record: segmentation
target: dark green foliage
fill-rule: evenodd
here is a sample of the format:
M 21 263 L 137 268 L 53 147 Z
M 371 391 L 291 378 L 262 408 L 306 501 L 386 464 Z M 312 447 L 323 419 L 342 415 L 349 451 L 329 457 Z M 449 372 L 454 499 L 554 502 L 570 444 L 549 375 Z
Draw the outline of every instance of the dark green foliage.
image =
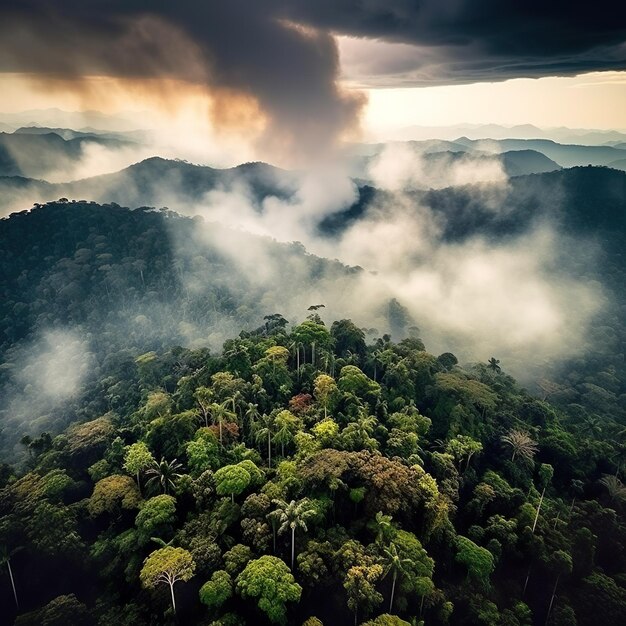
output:
M 201 262 L 211 284 L 196 297 L 181 278 L 195 263 L 194 223 L 162 212 L 62 204 L 2 222 L 6 236 L 23 238 L 1 261 L 4 324 L 2 383 L 15 390 L 11 371 L 19 366 L 19 351 L 52 319 L 88 333 L 97 363 L 83 392 L 57 410 L 35 411 L 31 436 L 8 424 L 7 441 L 22 440 L 20 461 L 0 472 L 0 597 L 12 620 L 17 613 L 7 567 L 10 562 L 22 614 L 17 623 L 171 624 L 170 592 L 144 564 L 151 554 L 179 555 L 185 566 L 175 592 L 179 623 L 234 624 L 302 623 L 315 614 L 322 623 L 342 626 L 357 621 L 373 624 L 495 624 L 502 626 L 620 623 L 625 611 L 626 524 L 624 520 L 623 371 L 611 359 L 583 362 L 557 383 L 543 382 L 541 399 L 531 395 L 506 374 L 506 362 L 464 366 L 449 352 L 436 357 L 426 351 L 414 328 L 402 339 L 402 327 L 410 324 L 398 302 L 388 308 L 398 335 L 365 342 L 363 331 L 348 319 L 326 326 L 316 312 L 290 331 L 282 314 L 244 310 L 261 300 L 253 285 L 228 282 L 218 270 L 223 257 Z M 231 324 L 257 319 L 258 328 L 225 342 L 223 352 L 175 347 L 189 342 L 178 321 L 208 328 L 220 313 L 232 316 Z M 189 239 L 189 257 L 174 266 L 167 220 L 179 220 Z M 30 221 L 52 234 L 47 240 L 33 236 Z M 323 271 L 315 259 L 306 257 L 313 271 Z M 151 318 L 154 303 L 166 315 Z M 279 247 L 278 257 L 297 254 Z

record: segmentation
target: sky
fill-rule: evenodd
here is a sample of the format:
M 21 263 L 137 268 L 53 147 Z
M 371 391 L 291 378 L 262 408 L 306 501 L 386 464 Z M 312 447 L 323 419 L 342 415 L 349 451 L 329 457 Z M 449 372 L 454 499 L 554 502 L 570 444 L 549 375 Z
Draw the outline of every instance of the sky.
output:
M 596 0 L 591 11 L 589 2 L 523 0 L 367 0 L 240 0 L 206 3 L 184 0 L 176 3 L 144 0 L 95 0 L 88 5 L 78 0 L 16 2 L 0 0 L 0 82 L 3 112 L 54 106 L 72 110 L 141 111 L 140 119 L 148 125 L 170 120 L 175 133 L 207 127 L 216 132 L 215 141 L 228 137 L 235 150 L 249 143 L 250 153 L 297 166 L 303 158 L 322 158 L 341 141 L 383 136 L 387 130 L 412 125 L 447 125 L 467 122 L 624 129 L 626 121 L 626 6 L 611 0 Z

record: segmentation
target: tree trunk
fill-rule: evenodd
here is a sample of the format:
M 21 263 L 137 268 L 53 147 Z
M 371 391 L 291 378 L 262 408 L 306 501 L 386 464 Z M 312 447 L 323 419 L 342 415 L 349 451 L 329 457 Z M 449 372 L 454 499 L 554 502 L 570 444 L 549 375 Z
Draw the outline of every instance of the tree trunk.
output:
M 392 609 L 395 591 L 396 580 L 397 576 L 397 571 L 394 571 L 394 573 L 392 583 L 391 597 L 390 600 L 389 611 L 390 615 L 392 613 Z
M 19 610 L 19 605 L 15 584 L 9 559 L 7 559 L 7 565 L 10 577 L 12 587 L 16 606 Z
M 315 366 L 315 342 L 312 342 L 312 365 Z
M 176 606 L 175 599 L 173 582 L 170 582 L 170 587 L 172 604 L 174 613 L 176 614 Z
M 137 473 L 137 479 L 138 487 L 140 495 L 142 495 L 141 490 L 140 475 L 140 471 L 138 468 Z
M 232 492 L 231 495 L 231 501 L 233 505 L 234 503 L 234 492 Z
M 268 429 L 268 467 L 272 468 L 271 467 L 271 434 L 269 431 L 269 426 Z
M 423 607 L 426 593 L 422 594 L 420 605 L 420 616 L 421 618 L 423 611 Z
M 567 516 L 571 517 L 575 503 L 576 499 L 575 496 L 572 500 L 571 505 L 569 511 L 569 515 Z
M 219 429 L 220 445 L 224 446 L 223 445 L 223 441 L 222 426 L 222 421 L 220 418 L 219 423 Z
M 534 521 L 532 528 L 532 533 L 534 533 L 538 519 L 544 496 L 546 487 L 545 489 L 545 486 L 542 491 L 539 503 L 537 509 Z
M 530 576 L 532 567 L 532 563 L 531 563 L 528 570 L 524 585 L 522 595 L 523 598 L 524 596 L 526 591 Z
M 545 622 L 546 626 L 548 623 L 549 617 L 552 609 L 555 596 L 558 584 L 560 578 L 560 574 L 559 574 L 556 579 L 548 609 Z
M 292 538 L 291 544 L 292 542 L 291 549 L 291 570 L 293 571 L 294 566 L 295 550 L 295 527 L 294 527 L 290 530 L 292 530 L 292 535 L 291 540 Z

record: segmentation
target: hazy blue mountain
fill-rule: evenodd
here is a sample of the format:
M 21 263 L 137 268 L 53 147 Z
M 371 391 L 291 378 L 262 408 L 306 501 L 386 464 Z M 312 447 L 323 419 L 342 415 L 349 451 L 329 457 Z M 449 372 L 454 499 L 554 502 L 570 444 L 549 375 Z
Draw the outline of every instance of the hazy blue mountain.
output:
M 81 130 L 91 126 L 91 130 L 96 129 L 107 132 L 120 132 L 133 131 L 140 127 L 131 119 L 139 114 L 108 114 L 93 110 L 77 111 L 67 111 L 57 108 L 47 108 L 0 114 L 0 121 L 14 128 L 29 126 L 40 126 L 79 129 Z
M 483 152 L 458 152 L 432 153 L 425 155 L 425 161 L 435 164 L 439 163 L 444 164 L 457 162 L 482 164 L 487 163 L 501 163 L 504 171 L 508 176 L 516 176 L 547 172 L 561 169 L 561 166 L 538 151 L 532 150 L 517 150 L 496 154 L 491 154 Z
M 147 140 L 147 134 L 143 131 L 115 132 L 100 131 L 96 129 L 87 128 L 79 130 L 67 128 L 54 128 L 39 126 L 25 126 L 15 130 L 12 134 L 20 134 L 43 135 L 53 133 L 58 135 L 67 141 L 75 139 L 90 139 L 99 142 L 107 139 L 141 143 Z
M 394 130 L 387 133 L 389 140 L 414 140 L 419 141 L 437 139 L 453 141 L 460 136 L 464 136 L 473 140 L 490 139 L 546 139 L 566 144 L 597 145 L 609 145 L 626 141 L 626 133 L 613 130 L 581 129 L 575 129 L 564 127 L 551 127 L 543 128 L 530 124 L 523 124 L 511 126 L 505 126 L 497 124 L 466 124 L 445 126 L 426 126 L 414 125 Z
M 482 150 L 492 150 L 496 152 L 501 152 L 513 150 L 534 150 L 542 153 L 563 167 L 570 167 L 590 165 L 607 165 L 616 160 L 626 157 L 626 151 L 612 146 L 592 146 L 560 144 L 550 140 L 539 139 L 525 140 L 521 139 L 483 140 L 477 141 L 462 137 L 455 141 L 471 148 Z
M 424 191 L 416 190 L 407 194 L 416 204 L 428 206 L 441 221 L 443 239 L 450 241 L 461 241 L 476 235 L 498 238 L 517 235 L 547 220 L 566 232 L 594 236 L 599 233 L 615 241 L 626 243 L 626 173 L 605 167 L 578 167 L 551 172 L 513 177 L 505 187 L 498 183 L 452 187 Z M 353 222 L 362 218 L 370 204 L 386 205 L 394 202 L 394 194 L 366 186 L 361 189 L 360 200 L 348 210 L 328 216 L 320 224 L 320 231 L 328 236 L 336 236 Z
M 608 167 L 621 170 L 626 171 L 626 158 L 625 158 L 613 162 L 608 164 Z
M 215 189 L 231 190 L 236 186 L 242 189 L 250 190 L 252 199 L 260 200 L 269 195 L 284 197 L 291 195 L 296 190 L 297 175 L 263 163 L 250 163 L 227 169 L 219 169 L 191 164 L 184 161 L 163 159 L 159 157 L 153 157 L 114 173 L 84 179 L 68 183 L 51 184 L 36 180 L 27 180 L 20 178 L 13 183 L 13 179 L 8 177 L 0 178 L 0 211 L 6 213 L 23 207 L 64 197 L 72 199 L 86 199 L 98 202 L 114 202 L 121 205 L 134 207 L 143 206 L 168 206 L 184 211 L 187 204 L 200 202 L 206 194 Z
M 118 149 L 130 144 L 127 140 L 102 136 L 76 137 L 67 140 L 54 132 L 41 133 L 0 133 L 0 176 L 22 176 L 32 178 L 45 178 L 51 174 L 58 173 L 70 168 L 80 162 L 83 157 L 83 150 L 86 143 L 93 143 L 111 149 Z

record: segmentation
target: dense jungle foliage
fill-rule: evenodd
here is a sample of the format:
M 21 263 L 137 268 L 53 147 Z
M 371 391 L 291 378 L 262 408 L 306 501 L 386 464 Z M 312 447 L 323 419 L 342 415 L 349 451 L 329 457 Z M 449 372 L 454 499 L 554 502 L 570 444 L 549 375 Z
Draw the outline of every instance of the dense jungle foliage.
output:
M 588 231 L 601 245 L 596 264 L 576 267 L 578 277 L 603 284 L 608 302 L 590 331 L 584 353 L 558 367 L 530 393 L 509 376 L 496 357 L 485 363 L 461 365 L 453 354 L 430 355 L 398 303 L 381 303 L 394 334 L 379 336 L 347 319 L 324 324 L 315 305 L 301 324 L 288 324 L 282 303 L 302 302 L 302 316 L 325 288 L 353 287 L 362 271 L 307 254 L 300 244 L 283 245 L 243 235 L 237 250 L 263 245 L 263 257 L 281 281 L 262 280 L 255 268 L 240 262 L 218 245 L 230 233 L 214 225 L 208 242 L 196 220 L 148 208 L 135 210 L 77 202 L 57 202 L 0 220 L 0 326 L 2 450 L 0 470 L 0 603 L 3 621 L 19 625 L 252 624 L 336 625 L 481 624 L 497 626 L 619 624 L 626 613 L 626 488 L 622 482 L 626 448 L 625 277 L 620 181 L 614 200 L 587 214 L 581 207 L 561 217 L 573 232 Z M 78 391 L 61 402 L 49 385 L 65 385 L 78 365 L 87 372 Z M 453 190 L 443 190 L 441 210 L 465 206 Z M 612 180 L 610 171 L 580 168 L 578 176 Z M 509 231 L 484 214 L 479 228 Z M 39 367 L 56 349 L 53 371 Z M 27 395 L 33 401 L 23 406 L 11 400 Z M 218 337 L 235 336 L 216 349 Z M 564 250 L 570 269 L 573 252 Z
M 212 355 L 208 349 L 153 351 L 124 360 L 99 384 L 111 407 L 94 420 L 74 424 L 59 435 L 23 439 L 29 457 L 24 470 L 3 466 L 0 496 L 0 530 L 4 565 L 1 590 L 5 615 L 20 606 L 16 624 L 270 624 L 477 624 L 502 625 L 619 623 L 626 610 L 626 489 L 620 479 L 625 450 L 623 426 L 609 420 L 600 424 L 574 405 L 562 410 L 530 395 L 502 370 L 497 360 L 462 368 L 453 354 L 431 355 L 416 335 L 394 344 L 387 335 L 366 346 L 364 332 L 347 319 L 326 326 L 313 310 L 307 319 L 290 330 L 281 314 L 268 316 L 265 326 L 226 342 L 222 354 Z

